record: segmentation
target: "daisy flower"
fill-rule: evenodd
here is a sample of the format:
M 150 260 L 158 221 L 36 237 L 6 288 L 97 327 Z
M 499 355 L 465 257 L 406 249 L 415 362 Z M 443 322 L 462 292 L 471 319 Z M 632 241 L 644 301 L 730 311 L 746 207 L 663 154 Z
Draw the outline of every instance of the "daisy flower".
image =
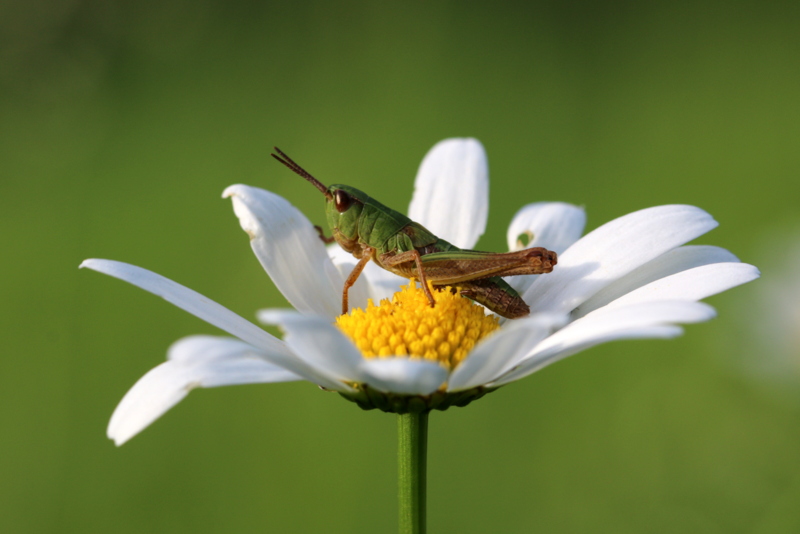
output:
M 797 229 L 772 229 L 762 237 L 759 257 L 764 257 L 764 270 L 771 275 L 762 282 L 740 295 L 737 308 L 740 327 L 734 335 L 718 340 L 723 345 L 721 352 L 726 355 L 725 362 L 746 377 L 766 394 L 795 407 L 800 403 L 800 276 L 796 267 L 800 262 L 800 234 Z
M 451 291 L 435 291 L 436 306 L 431 309 L 417 285 L 370 264 L 350 291 L 351 314 L 340 316 L 343 283 L 356 261 L 335 246 L 325 248 L 310 221 L 282 197 L 255 187 L 235 184 L 224 191 L 249 238 L 257 259 L 295 310 L 262 310 L 258 316 L 262 322 L 279 326 L 285 334 L 282 340 L 218 304 L 181 285 L 142 268 L 110 260 L 88 259 L 80 265 L 121 279 L 158 295 L 237 338 L 193 336 L 177 341 L 168 351 L 168 360 L 144 375 L 124 397 L 111 418 L 107 435 L 120 445 L 142 430 L 197 387 L 304 380 L 341 394 L 364 408 L 403 413 L 462 406 L 499 387 L 522 378 L 558 360 L 606 341 L 636 338 L 671 338 L 683 332 L 677 324 L 704 321 L 714 317 L 714 309 L 698 300 L 759 277 L 758 270 L 722 248 L 685 245 L 718 225 L 709 214 L 694 206 L 670 205 L 644 209 L 608 222 L 581 238 L 586 217 L 582 209 L 565 203 L 533 203 L 522 208 L 512 220 L 507 237 L 510 250 L 538 246 L 559 252 L 558 264 L 550 274 L 507 278 L 532 309 L 529 317 L 504 321 Z M 485 228 L 488 210 L 488 164 L 482 144 L 473 139 L 448 139 L 439 143 L 423 158 L 408 216 L 460 248 L 473 248 Z

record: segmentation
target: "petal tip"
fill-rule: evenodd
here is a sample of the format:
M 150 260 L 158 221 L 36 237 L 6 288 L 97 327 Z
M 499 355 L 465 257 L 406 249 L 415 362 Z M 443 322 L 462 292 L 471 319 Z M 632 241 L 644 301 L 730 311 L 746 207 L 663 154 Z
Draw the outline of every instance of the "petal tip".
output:
M 287 318 L 297 314 L 294 310 L 288 309 L 276 309 L 262 309 L 257 311 L 256 314 L 257 319 L 263 324 L 280 326 Z
M 471 137 L 450 137 L 441 140 L 434 145 L 434 147 L 439 146 L 460 144 L 464 145 L 483 146 L 481 142 L 477 138 Z
M 125 434 L 120 431 L 118 422 L 114 420 L 112 415 L 112 419 L 109 423 L 108 428 L 106 434 L 108 438 L 113 441 L 115 446 L 119 447 L 128 441 L 139 432 Z
M 79 266 L 79 269 L 88 268 L 94 270 L 101 271 L 104 266 L 110 263 L 114 263 L 113 260 L 106 260 L 94 258 L 90 258 L 82 261 Z
M 234 184 L 226 187 L 222 194 L 222 198 L 228 198 L 233 197 L 241 193 L 240 189 L 247 186 L 240 184 Z

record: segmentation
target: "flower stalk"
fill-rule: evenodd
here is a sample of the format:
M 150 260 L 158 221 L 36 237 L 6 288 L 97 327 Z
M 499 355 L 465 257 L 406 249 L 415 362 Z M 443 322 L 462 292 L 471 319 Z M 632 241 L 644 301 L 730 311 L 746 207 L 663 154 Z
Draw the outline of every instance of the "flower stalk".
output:
M 428 410 L 417 413 L 398 414 L 398 479 L 399 501 L 399 534 L 426 534 L 426 498 L 427 456 Z

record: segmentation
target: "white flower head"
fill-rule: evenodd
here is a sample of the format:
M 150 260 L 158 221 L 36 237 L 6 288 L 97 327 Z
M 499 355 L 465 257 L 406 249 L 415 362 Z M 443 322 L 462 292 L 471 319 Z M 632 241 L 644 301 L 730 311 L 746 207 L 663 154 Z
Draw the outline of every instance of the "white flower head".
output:
M 719 340 L 726 358 L 725 363 L 731 365 L 767 395 L 796 407 L 800 404 L 800 274 L 797 267 L 800 263 L 800 232 L 795 229 L 772 229 L 762 237 L 759 257 L 763 258 L 765 273 L 769 274 L 763 281 L 739 295 L 738 306 L 738 321 L 740 325 L 736 335 Z
M 227 309 L 178 284 L 139 267 L 108 260 L 88 259 L 80 265 L 120 278 L 160 296 L 239 339 L 194 336 L 177 341 L 168 351 L 168 360 L 144 375 L 123 398 L 111 419 L 107 434 L 118 444 L 126 442 L 182 399 L 191 388 L 304 379 L 329 390 L 337 391 L 366 408 L 378 407 L 387 411 L 424 410 L 465 404 L 490 390 L 518 380 L 558 360 L 598 344 L 619 339 L 675 337 L 683 331 L 677 324 L 704 321 L 714 317 L 714 309 L 698 300 L 759 277 L 758 270 L 720 247 L 683 245 L 714 228 L 718 224 L 702 209 L 683 205 L 656 206 L 618 218 L 580 238 L 586 220 L 583 209 L 565 203 L 529 203 L 515 215 L 508 232 L 508 249 L 517 250 L 522 245 L 544 247 L 559 253 L 558 264 L 550 274 L 507 278 L 531 308 L 531 316 L 502 323 L 490 336 L 479 337 L 454 361 L 408 355 L 408 350 L 386 355 L 385 347 L 399 347 L 383 338 L 381 357 L 372 357 L 359 339 L 346 336 L 334 322 L 341 311 L 342 287 L 355 261 L 336 245 L 325 248 L 309 220 L 286 200 L 265 190 L 236 184 L 225 191 L 260 263 L 295 310 L 264 310 L 258 316 L 265 323 L 279 325 L 286 335 L 282 341 Z M 421 163 L 409 212 L 411 218 L 460 248 L 472 248 L 484 230 L 488 211 L 488 166 L 484 148 L 476 139 L 447 139 L 434 146 Z M 370 263 L 350 291 L 351 309 L 392 297 L 406 281 Z M 418 331 L 423 338 L 450 334 Z

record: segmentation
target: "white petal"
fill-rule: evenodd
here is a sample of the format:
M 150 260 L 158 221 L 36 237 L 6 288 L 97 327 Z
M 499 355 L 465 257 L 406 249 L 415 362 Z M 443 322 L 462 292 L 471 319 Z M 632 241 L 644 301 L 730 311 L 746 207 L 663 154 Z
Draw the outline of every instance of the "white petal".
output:
M 540 202 L 527 205 L 520 209 L 514 217 L 507 232 L 507 241 L 509 250 L 514 251 L 534 247 L 543 247 L 561 254 L 581 237 L 586 223 L 586 215 L 583 208 L 570 204 L 559 202 Z M 526 245 L 519 240 L 519 235 L 528 235 L 528 241 Z
M 564 313 L 571 311 L 610 284 L 648 261 L 709 231 L 717 225 L 710 215 L 697 207 L 681 205 L 667 205 L 641 210 L 614 220 L 598 228 L 578 241 L 562 254 L 553 272 L 539 277 L 523 295 L 523 299 L 531 306 L 531 312 L 547 311 Z
M 726 249 L 712 246 L 683 246 L 667 252 L 645 264 L 604 288 L 572 312 L 572 318 L 579 318 L 594 310 L 604 306 L 622 296 L 650 283 L 665 277 L 700 266 L 712 264 L 738 262 L 738 258 Z M 679 298 L 669 295 L 661 295 L 656 300 Z
M 305 315 L 290 310 L 268 309 L 258 311 L 258 319 L 267 324 L 278 325 L 286 334 L 283 339 L 297 355 L 311 366 L 338 380 L 349 381 L 360 381 L 360 366 L 363 360 L 361 353 L 345 335 L 325 317 Z M 345 390 L 345 387 L 338 387 L 337 390 Z
M 186 386 L 192 383 L 192 375 L 182 367 L 170 362 L 165 362 L 146 373 L 127 393 L 114 411 L 107 430 L 107 436 L 114 441 L 117 445 L 121 445 L 145 428 L 184 398 L 191 388 Z
M 174 305 L 264 351 L 270 362 L 325 387 L 336 387 L 336 383 L 310 368 L 295 356 L 285 344 L 256 325 L 248 321 L 217 303 L 212 301 L 196 292 L 162 276 L 145 269 L 121 262 L 99 259 L 88 259 L 79 266 L 92 269 L 125 281 L 163 298 Z
M 617 341 L 631 339 L 670 339 L 682 335 L 683 330 L 680 326 L 666 325 L 645 327 L 635 327 L 606 332 L 580 345 L 572 345 L 570 351 L 550 355 L 546 358 L 527 360 L 514 370 L 489 385 L 489 387 L 498 387 L 521 379 L 547 366 L 571 355 L 588 349 L 596 345 L 612 341 Z
M 277 287 L 290 303 L 301 312 L 328 316 L 332 318 L 341 313 L 341 296 L 344 280 L 329 258 L 325 247 L 313 226 L 303 214 L 283 198 L 265 190 L 243 185 L 232 185 L 223 192 L 223 197 L 232 199 L 234 211 L 239 219 L 241 226 L 250 237 L 251 245 L 258 259 Z
M 233 339 L 208 336 L 191 336 L 175 342 L 169 349 L 168 360 L 145 374 L 125 395 L 115 410 L 109 423 L 107 434 L 119 446 L 148 426 L 186 396 L 192 388 L 254 383 L 269 383 L 299 380 L 300 377 L 266 361 L 264 353 L 248 344 Z
M 258 348 L 285 354 L 291 354 L 280 340 L 219 304 L 188 288 L 146 269 L 117 261 L 100 259 L 88 259 L 81 263 L 80 268 L 89 268 L 127 282 L 163 298 L 178 307 L 237 337 Z
M 437 390 L 447 378 L 447 370 L 436 362 L 419 359 L 412 359 L 405 357 L 394 357 L 392 358 L 380 358 L 364 359 L 361 366 L 362 381 L 374 388 L 381 391 L 401 394 L 416 395 L 427 395 Z
M 448 381 L 448 391 L 457 391 L 467 389 L 488 383 L 510 369 L 531 352 L 536 345 L 551 333 L 554 327 L 562 325 L 567 320 L 565 316 L 558 317 L 543 314 L 510 321 L 501 329 L 478 344 L 468 356 L 452 373 Z
M 668 325 L 659 325 L 647 327 L 635 327 L 606 332 L 591 340 L 587 340 L 584 344 L 571 346 L 570 351 L 550 355 L 546 358 L 539 358 L 526 361 L 514 370 L 487 386 L 491 387 L 498 387 L 521 379 L 547 366 L 571 355 L 588 349 L 596 345 L 612 341 L 617 341 L 633 339 L 669 339 L 677 337 L 683 334 L 683 330 L 680 326 Z
M 680 328 L 672 326 L 672 323 L 692 323 L 708 320 L 716 316 L 713 308 L 703 303 L 687 301 L 659 301 L 635 304 L 611 309 L 603 308 L 571 323 L 543 341 L 512 371 L 498 380 L 492 385 L 501 385 L 524 377 L 554 362 L 598 344 L 619 339 L 658 337 L 673 337 L 683 332 Z
M 461 248 L 472 248 L 485 230 L 488 214 L 488 164 L 484 149 L 480 142 L 471 138 L 453 138 L 440 141 L 427 153 L 420 166 L 415 182 L 415 190 L 409 208 L 409 217 L 440 237 Z
M 327 246 L 327 252 L 334 264 L 346 262 L 351 261 L 355 261 L 354 256 L 350 253 L 346 251 L 336 243 Z
M 272 376 L 279 372 L 284 374 L 287 379 L 281 381 L 302 379 L 300 377 L 269 361 L 269 355 L 265 352 L 235 338 L 205 335 L 193 335 L 178 340 L 168 348 L 167 359 L 179 365 L 189 367 L 197 367 L 216 362 L 227 362 L 248 363 L 253 362 L 254 370 L 268 372 Z M 224 377 L 219 380 L 215 377 L 205 376 L 202 387 L 214 387 L 218 385 L 227 385 L 251 383 L 250 377 L 244 376 L 240 379 L 230 376 L 232 382 L 228 382 Z
M 605 308 L 614 308 L 639 303 L 661 300 L 684 300 L 693 301 L 700 300 L 739 285 L 752 281 L 760 276 L 759 270 L 752 265 L 740 263 L 716 263 L 690 269 L 662 278 L 624 295 L 608 304 Z

